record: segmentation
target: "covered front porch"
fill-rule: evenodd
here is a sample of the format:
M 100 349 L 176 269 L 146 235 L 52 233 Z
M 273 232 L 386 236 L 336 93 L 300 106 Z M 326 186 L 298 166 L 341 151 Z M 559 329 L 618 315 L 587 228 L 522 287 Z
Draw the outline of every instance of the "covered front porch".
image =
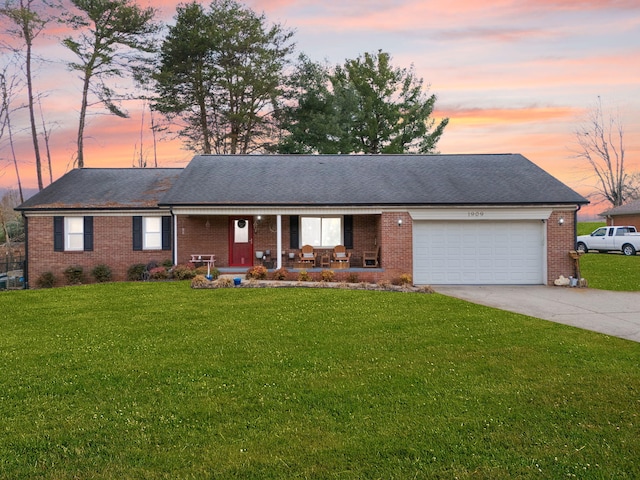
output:
M 263 265 L 269 270 L 286 269 L 292 271 L 303 269 L 310 271 L 320 271 L 325 269 L 367 272 L 383 272 L 391 266 L 385 257 L 384 230 L 392 215 L 369 209 L 341 209 L 289 209 L 285 212 L 269 210 L 226 210 L 204 208 L 174 209 L 174 263 L 178 264 L 191 262 L 194 255 L 201 256 L 215 255 L 215 267 L 223 273 L 243 272 L 252 266 Z M 344 245 L 349 257 L 348 262 L 336 262 L 333 256 L 335 245 Z M 304 245 L 312 245 L 314 257 L 312 261 L 301 262 L 300 252 Z M 393 226 L 398 230 L 398 219 L 402 219 L 410 230 L 410 218 L 394 214 Z M 389 243 L 385 250 L 390 253 L 395 247 Z M 373 253 L 375 261 L 370 260 Z

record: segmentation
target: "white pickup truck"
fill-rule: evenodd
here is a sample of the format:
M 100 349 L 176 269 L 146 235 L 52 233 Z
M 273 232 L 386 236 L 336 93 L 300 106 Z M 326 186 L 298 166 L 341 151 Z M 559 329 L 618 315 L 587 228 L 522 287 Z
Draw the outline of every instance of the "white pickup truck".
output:
M 600 252 L 619 251 L 628 256 L 635 255 L 640 249 L 640 234 L 638 234 L 634 226 L 610 226 L 597 229 L 589 235 L 578 236 L 576 246 L 578 251 L 588 252 L 590 250 L 596 250 Z

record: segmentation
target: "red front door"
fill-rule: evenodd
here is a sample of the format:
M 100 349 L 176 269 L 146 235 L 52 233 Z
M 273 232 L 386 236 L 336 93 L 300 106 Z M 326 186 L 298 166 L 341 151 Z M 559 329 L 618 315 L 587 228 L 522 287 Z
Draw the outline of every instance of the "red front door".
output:
M 229 226 L 230 252 L 229 266 L 244 266 L 249 267 L 253 265 L 253 231 L 251 217 L 231 217 Z

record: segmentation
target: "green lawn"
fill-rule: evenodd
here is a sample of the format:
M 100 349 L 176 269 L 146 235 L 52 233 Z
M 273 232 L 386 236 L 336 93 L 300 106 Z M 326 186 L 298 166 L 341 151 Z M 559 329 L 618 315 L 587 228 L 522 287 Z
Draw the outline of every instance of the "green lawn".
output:
M 581 274 L 588 282 L 590 288 L 594 288 L 606 290 L 629 291 L 640 291 L 640 254 L 631 257 L 627 257 L 619 253 L 589 253 L 582 256 L 580 260 Z M 606 224 L 603 222 L 579 222 L 577 226 L 578 235 L 585 235 Z
M 640 474 L 640 344 L 472 304 L 440 295 L 320 289 L 241 289 L 193 290 L 184 282 L 124 283 L 0 293 L 0 479 L 134 478 L 139 479 L 207 478 L 281 479 L 530 478 L 638 478 Z
M 606 225 L 606 223 L 598 221 L 599 222 L 578 222 L 577 227 L 577 235 L 588 235 L 594 231 L 598 228 Z
M 640 255 L 630 256 L 630 257 L 614 253 L 589 253 L 582 256 L 580 260 L 581 274 L 588 282 L 590 288 L 594 288 L 606 290 L 629 291 L 640 291 Z

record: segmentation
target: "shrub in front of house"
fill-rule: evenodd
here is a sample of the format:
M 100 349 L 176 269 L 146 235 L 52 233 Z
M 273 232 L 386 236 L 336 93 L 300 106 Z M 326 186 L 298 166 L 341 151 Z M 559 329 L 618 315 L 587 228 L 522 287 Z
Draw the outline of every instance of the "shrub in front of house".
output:
M 286 268 L 283 267 L 274 271 L 272 276 L 273 280 L 280 280 L 278 281 L 286 280 L 289 272 L 288 272 Z
M 191 287 L 194 288 L 198 288 L 207 287 L 212 284 L 211 283 L 204 275 L 198 274 L 192 279 L 191 283 Z
M 94 278 L 98 283 L 102 283 L 111 281 L 112 277 L 112 273 L 111 268 L 104 264 L 100 264 L 92 269 L 91 273 Z
M 53 288 L 55 284 L 56 279 L 53 273 L 49 271 L 43 273 L 36 279 L 36 286 L 39 288 Z
M 169 279 L 169 273 L 167 269 L 163 266 L 158 266 L 149 270 L 149 278 L 155 280 Z
M 83 267 L 78 265 L 72 265 L 67 268 L 63 272 L 68 285 L 78 285 L 82 283 L 84 271 Z
M 165 259 L 162 263 L 161 265 L 165 267 L 167 270 L 171 269 L 174 265 L 172 260 L 170 259 Z
M 335 274 L 333 270 L 323 270 L 321 273 L 321 281 L 324 282 L 333 282 L 335 278 Z
M 127 280 L 132 281 L 139 281 L 144 280 L 144 276 L 147 269 L 145 264 L 134 264 L 129 267 L 127 271 Z
M 263 280 L 267 278 L 268 271 L 265 266 L 260 265 L 256 265 L 258 266 L 254 266 L 247 270 L 246 277 L 249 279 Z
M 208 268 L 205 264 L 205 266 L 200 266 L 195 268 L 195 274 L 197 275 L 201 275 L 206 277 L 208 274 L 211 275 L 212 279 L 216 279 L 220 276 L 220 272 L 216 267 L 212 267 Z
M 191 262 L 186 264 L 180 264 L 173 267 L 171 271 L 173 278 L 180 280 L 193 279 L 196 275 L 196 271 L 195 267 Z
M 206 276 L 208 271 L 208 269 L 206 265 L 202 266 L 199 266 L 195 268 L 196 275 L 201 275 Z
M 311 277 L 309 273 L 304 269 L 301 269 L 298 273 L 298 281 L 311 281 Z

